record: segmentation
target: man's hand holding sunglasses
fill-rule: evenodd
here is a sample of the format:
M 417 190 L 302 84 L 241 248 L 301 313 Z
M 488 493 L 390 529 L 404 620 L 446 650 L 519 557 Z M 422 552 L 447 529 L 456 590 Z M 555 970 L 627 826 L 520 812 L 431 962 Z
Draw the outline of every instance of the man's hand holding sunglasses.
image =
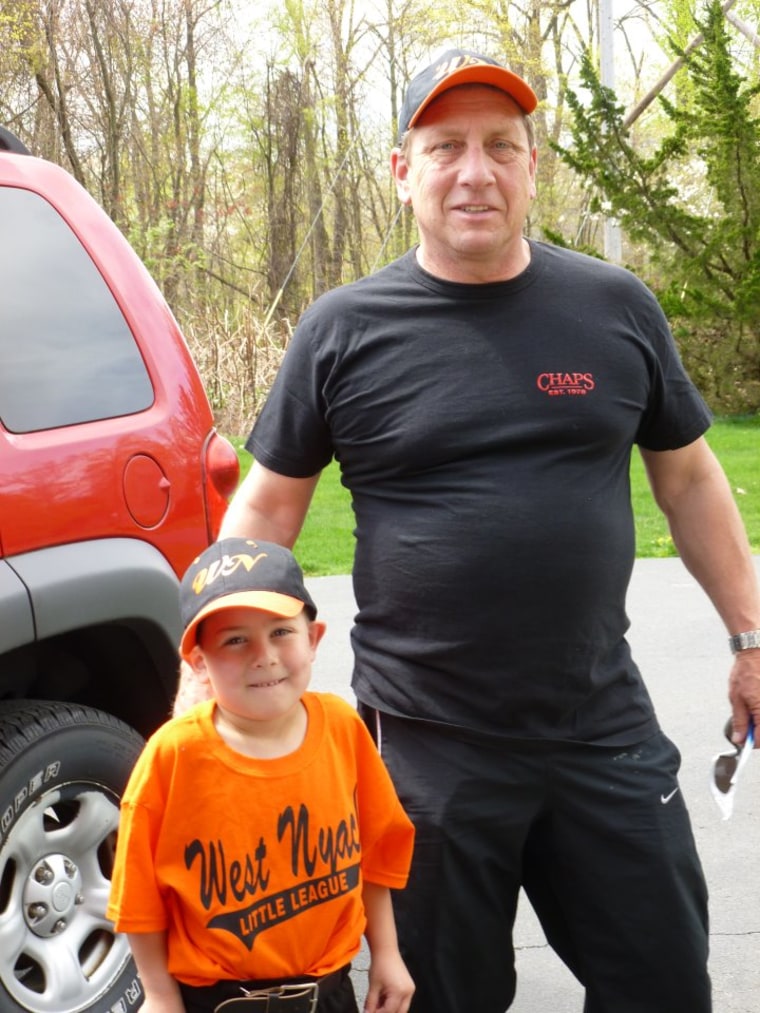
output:
M 734 663 L 729 680 L 729 696 L 732 707 L 732 716 L 725 725 L 724 734 L 732 746 L 731 750 L 719 753 L 713 760 L 710 783 L 711 791 L 725 819 L 730 818 L 733 808 L 735 790 L 741 770 L 747 761 L 753 748 L 758 748 L 756 729 L 760 724 L 760 628 L 729 636 L 729 645 L 734 655 Z
M 724 821 L 732 816 L 735 792 L 740 773 L 747 761 L 752 750 L 757 746 L 754 721 L 750 718 L 747 733 L 743 742 L 737 742 L 731 717 L 727 722 L 724 731 L 726 737 L 732 744 L 732 748 L 716 755 L 713 761 L 710 783 L 711 792 L 722 813 Z

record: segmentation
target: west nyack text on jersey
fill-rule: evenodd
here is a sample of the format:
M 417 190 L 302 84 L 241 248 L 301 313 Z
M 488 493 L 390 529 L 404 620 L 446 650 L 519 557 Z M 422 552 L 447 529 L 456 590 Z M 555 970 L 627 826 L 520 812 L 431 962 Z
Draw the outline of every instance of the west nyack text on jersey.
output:
M 196 838 L 185 847 L 185 865 L 188 870 L 197 869 L 199 900 L 206 910 L 221 906 L 230 909 L 210 919 L 208 926 L 231 932 L 251 949 L 258 933 L 309 909 L 358 888 L 360 877 L 358 822 L 355 809 L 334 825 L 314 827 L 309 810 L 303 802 L 298 807 L 288 806 L 281 811 L 269 839 L 261 833 L 253 851 L 231 859 L 227 854 L 223 839 L 205 842 Z M 271 885 L 275 890 L 243 908 L 237 907 L 242 902 L 268 890 Z M 277 876 L 272 883 L 273 868 Z

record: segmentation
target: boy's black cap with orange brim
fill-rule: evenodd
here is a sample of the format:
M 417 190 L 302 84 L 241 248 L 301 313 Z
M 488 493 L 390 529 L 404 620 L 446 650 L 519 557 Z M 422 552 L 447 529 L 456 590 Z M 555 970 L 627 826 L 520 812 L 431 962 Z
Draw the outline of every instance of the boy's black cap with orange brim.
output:
M 537 105 L 537 97 L 530 86 L 519 76 L 491 58 L 465 50 L 453 49 L 442 54 L 435 62 L 415 76 L 409 84 L 399 118 L 399 142 L 408 129 L 413 127 L 422 113 L 433 100 L 450 88 L 464 84 L 483 84 L 498 88 L 511 97 L 527 115 L 532 113 Z
M 311 619 L 316 618 L 317 608 L 305 587 L 301 569 L 291 552 L 282 546 L 269 542 L 240 538 L 226 538 L 215 542 L 196 558 L 183 576 L 180 586 L 180 609 L 184 630 L 180 647 L 180 655 L 186 659 L 197 642 L 196 634 L 199 623 L 209 615 L 227 608 L 248 607 L 286 618 L 295 617 L 305 608 Z

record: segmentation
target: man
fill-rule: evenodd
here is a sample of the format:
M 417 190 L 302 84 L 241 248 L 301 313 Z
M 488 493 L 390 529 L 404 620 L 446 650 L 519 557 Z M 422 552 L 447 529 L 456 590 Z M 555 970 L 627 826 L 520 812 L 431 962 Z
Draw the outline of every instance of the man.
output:
M 420 246 L 373 276 L 324 295 L 304 314 L 248 445 L 256 463 L 229 508 L 222 532 L 294 544 L 322 468 L 336 455 L 356 512 L 354 690 L 417 832 L 410 886 L 395 899 L 402 952 L 416 983 L 414 1013 L 503 1013 L 515 989 L 511 935 L 520 885 L 525 888 L 551 944 L 586 987 L 586 1013 L 706 1013 L 710 1008 L 706 890 L 678 781 L 679 753 L 662 733 L 626 640 L 625 596 L 635 554 L 628 478 L 631 449 L 639 445 L 654 492 L 685 563 L 707 592 L 732 636 L 760 628 L 760 597 L 748 543 L 725 477 L 704 440 L 710 414 L 682 368 L 664 317 L 651 293 L 623 269 L 524 238 L 523 227 L 535 190 L 536 155 L 530 120 L 537 99 L 525 81 L 486 57 L 453 50 L 410 83 L 390 164 L 399 197 L 417 216 Z M 728 684 L 737 741 L 760 719 L 760 653 L 750 635 L 740 640 Z

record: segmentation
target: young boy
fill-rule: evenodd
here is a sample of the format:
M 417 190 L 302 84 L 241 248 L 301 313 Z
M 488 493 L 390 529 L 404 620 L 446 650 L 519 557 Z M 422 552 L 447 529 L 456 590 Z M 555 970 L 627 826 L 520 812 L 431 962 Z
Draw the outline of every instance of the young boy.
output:
M 358 1013 L 348 968 L 365 933 L 371 954 L 367 1013 L 407 1013 L 414 987 L 398 950 L 389 889 L 405 886 L 415 835 L 366 728 L 352 708 L 336 696 L 307 692 L 315 651 L 324 631 L 293 555 L 285 548 L 265 542 L 230 537 L 214 544 L 193 562 L 181 582 L 180 599 L 184 630 L 179 653 L 211 690 L 211 699 L 168 721 L 151 737 L 133 772 L 124 795 L 108 916 L 129 939 L 145 992 L 143 1013 L 272 1013 Z

